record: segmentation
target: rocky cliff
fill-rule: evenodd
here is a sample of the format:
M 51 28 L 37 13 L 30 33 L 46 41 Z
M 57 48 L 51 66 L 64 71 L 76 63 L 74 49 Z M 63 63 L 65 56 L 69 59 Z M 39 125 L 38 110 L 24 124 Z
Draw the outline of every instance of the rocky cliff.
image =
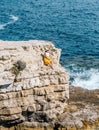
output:
M 69 77 L 65 69 L 59 64 L 60 54 L 61 50 L 54 47 L 53 43 L 46 41 L 39 41 L 33 40 L 35 41 L 20 41 L 16 42 L 12 41 L 0 41 L 0 130 L 98 130 L 99 128 L 99 90 L 91 91 L 85 90 L 81 88 L 77 87 L 69 87 Z M 43 58 L 42 56 L 46 50 L 48 50 L 53 61 L 53 67 L 48 66 L 44 65 Z M 68 97 L 70 92 L 70 98 Z
M 60 55 L 60 49 L 55 48 L 53 44 L 51 42 L 39 41 L 35 41 L 37 40 L 33 41 L 16 42 L 12 41 L 0 41 L 0 125 L 9 127 L 18 124 L 22 122 L 26 123 L 28 125 L 29 123 L 33 125 L 34 126 L 38 124 L 38 122 L 40 123 L 45 122 L 45 123 L 49 122 L 54 123 L 54 120 L 56 120 L 58 115 L 63 114 L 64 110 L 67 105 L 67 100 L 69 97 L 69 87 L 68 83 L 69 77 L 65 70 L 61 66 L 59 63 Z M 53 61 L 53 69 L 49 66 L 45 66 L 43 62 L 42 55 L 47 50 L 49 50 L 50 56 L 52 57 Z M 19 68 L 23 67 L 23 69 L 22 70 Z M 22 66 L 17 66 L 20 64 Z

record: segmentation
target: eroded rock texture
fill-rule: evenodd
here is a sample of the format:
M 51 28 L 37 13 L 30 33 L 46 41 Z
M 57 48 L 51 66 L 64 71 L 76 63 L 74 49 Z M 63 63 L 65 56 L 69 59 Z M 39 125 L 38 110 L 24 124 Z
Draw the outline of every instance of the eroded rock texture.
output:
M 69 77 L 65 69 L 59 64 L 60 54 L 60 49 L 55 48 L 51 42 L 45 41 L 38 41 L 34 40 L 34 41 L 21 41 L 16 42 L 4 41 L 0 41 L 0 130 L 99 130 L 99 90 L 91 91 L 83 89 L 79 87 L 69 87 Z M 50 55 L 53 60 L 53 69 L 49 66 L 44 65 L 42 56 L 46 50 L 49 50 Z M 70 99 L 69 96 L 69 89 L 70 91 Z
M 56 120 L 58 115 L 62 114 L 67 105 L 67 101 L 69 97 L 69 87 L 68 83 L 69 77 L 65 70 L 63 69 L 59 63 L 60 55 L 60 49 L 55 48 L 53 44 L 51 42 L 39 41 L 34 40 L 36 41 L 12 42 L 4 41 L 0 41 L 0 125 L 7 126 L 12 126 L 18 124 L 22 122 L 26 122 L 28 127 L 28 125 L 31 121 L 35 127 L 36 123 L 37 122 L 41 123 L 43 122 L 47 123 L 50 122 L 54 123 L 54 120 Z M 44 65 L 43 61 L 42 56 L 46 50 L 49 50 L 49 52 L 53 60 L 53 68 Z M 14 65 L 21 60 L 21 63 L 25 63 L 25 68 L 17 73 L 18 70 L 15 70 Z M 12 71 L 14 68 L 14 72 Z

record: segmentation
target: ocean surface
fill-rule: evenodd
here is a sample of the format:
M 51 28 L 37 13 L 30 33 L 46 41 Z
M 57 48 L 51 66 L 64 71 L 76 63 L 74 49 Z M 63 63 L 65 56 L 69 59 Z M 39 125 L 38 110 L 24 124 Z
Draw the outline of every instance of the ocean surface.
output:
M 80 86 L 89 89 L 99 89 L 99 0 L 0 0 L 0 39 L 3 40 L 12 40 L 16 41 L 21 40 L 31 40 L 35 39 L 40 40 L 49 40 L 54 42 L 55 46 L 62 49 L 62 53 L 60 62 L 67 70 L 70 75 L 70 84 L 76 86 Z

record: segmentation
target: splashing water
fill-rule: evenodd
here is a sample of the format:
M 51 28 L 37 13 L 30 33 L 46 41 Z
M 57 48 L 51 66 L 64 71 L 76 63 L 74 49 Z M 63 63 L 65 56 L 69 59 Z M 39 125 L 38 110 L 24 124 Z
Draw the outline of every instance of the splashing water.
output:
M 78 68 L 75 67 L 75 70 L 73 67 L 73 70 L 69 70 L 69 73 L 72 78 L 71 77 L 71 82 L 70 80 L 71 85 L 75 86 L 79 86 L 90 90 L 95 89 L 99 89 L 99 70 L 97 69 L 91 69 L 87 70 L 83 68 L 84 69 Z
M 77 56 L 79 57 L 66 58 L 61 60 L 61 64 L 66 68 L 66 71 L 67 69 L 70 76 L 70 85 L 82 87 L 90 90 L 93 89 L 99 89 L 99 58 L 92 57 L 92 56 L 81 57 Z
M 70 74 L 70 82 L 72 85 L 81 86 L 90 89 L 95 89 L 99 88 L 99 33 L 99 0 L 53 0 L 55 1 L 47 0 L 28 0 L 28 2 L 23 0 L 21 2 L 16 0 L 12 2 L 11 2 L 7 0 L 1 0 L 0 3 L 0 12 L 3 12 L 0 16 L 0 39 L 3 40 L 29 40 L 33 39 L 40 40 L 50 40 L 54 42 L 56 47 L 61 48 L 62 50 L 62 54 L 61 58 L 62 64 Z M 15 16 L 13 15 L 8 15 L 11 14 L 15 14 Z M 19 16 L 20 20 L 17 20 Z

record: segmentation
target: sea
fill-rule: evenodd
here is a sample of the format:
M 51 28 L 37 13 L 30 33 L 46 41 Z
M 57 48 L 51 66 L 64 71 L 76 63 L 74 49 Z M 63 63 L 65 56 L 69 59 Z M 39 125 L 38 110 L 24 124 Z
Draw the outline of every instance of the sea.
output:
M 61 53 L 60 64 L 64 67 L 65 67 L 67 71 L 70 76 L 70 85 L 76 86 L 80 86 L 82 87 L 90 90 L 95 89 L 99 89 L 99 0 L 0 0 L 0 40 L 16 41 L 37 40 L 48 40 L 53 42 L 57 48 L 61 48 L 62 52 Z

